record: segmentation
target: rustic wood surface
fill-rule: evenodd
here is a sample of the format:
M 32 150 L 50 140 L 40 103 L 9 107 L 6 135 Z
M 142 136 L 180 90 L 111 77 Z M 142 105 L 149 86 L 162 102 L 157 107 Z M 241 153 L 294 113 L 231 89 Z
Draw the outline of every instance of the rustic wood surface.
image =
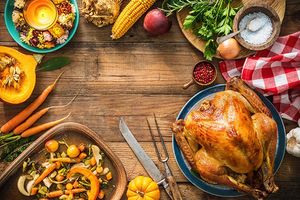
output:
M 173 24 L 170 33 L 154 38 L 147 35 L 143 29 L 141 20 L 120 40 L 114 41 L 110 40 L 110 31 L 111 27 L 97 28 L 89 24 L 81 17 L 79 29 L 73 40 L 61 50 L 47 55 L 46 58 L 62 55 L 72 57 L 72 63 L 64 68 L 65 72 L 56 89 L 49 97 L 43 106 L 56 105 L 62 105 L 68 102 L 81 88 L 80 95 L 70 107 L 64 110 L 53 110 L 37 123 L 49 121 L 66 115 L 70 110 L 72 114 L 68 121 L 73 121 L 86 125 L 103 137 L 112 149 L 120 158 L 126 169 L 129 181 L 137 175 L 148 175 L 145 171 L 121 135 L 118 129 L 118 122 L 119 116 L 124 116 L 126 121 L 140 143 L 158 166 L 162 167 L 157 158 L 155 152 L 147 126 L 146 120 L 147 116 L 154 128 L 152 113 L 156 114 L 171 157 L 169 163 L 183 195 L 184 199 L 194 200 L 199 199 L 220 199 L 205 193 L 195 187 L 188 182 L 180 171 L 176 163 L 172 152 L 170 126 L 175 119 L 180 109 L 190 97 L 203 88 L 193 86 L 186 90 L 182 90 L 182 85 L 191 78 L 191 71 L 194 64 L 203 58 L 202 54 L 188 43 L 182 34 L 174 16 L 171 16 Z M 299 171 L 300 165 L 300 159 L 291 156 L 287 153 L 282 165 L 275 178 L 280 188 L 279 192 L 273 195 L 269 199 L 300 199 L 300 175 Z M 24 104 L 15 106 L 0 103 L 0 124 L 4 123 L 32 101 L 46 86 L 54 80 L 61 71 L 41 72 L 37 74 L 37 85 L 31 98 Z M 287 0 L 286 14 L 282 26 L 281 35 L 292 33 L 300 30 L 300 5 L 298 0 Z M 5 1 L 0 1 L 0 45 L 15 47 L 24 52 L 12 39 L 6 30 L 3 18 Z M 289 130 L 297 124 L 285 121 L 286 129 Z M 215 83 L 224 83 L 223 78 L 219 75 Z M 163 190 L 161 199 L 169 199 Z M 6 167 L 7 163 L 1 163 L 2 168 Z M 239 199 L 248 199 L 247 196 Z

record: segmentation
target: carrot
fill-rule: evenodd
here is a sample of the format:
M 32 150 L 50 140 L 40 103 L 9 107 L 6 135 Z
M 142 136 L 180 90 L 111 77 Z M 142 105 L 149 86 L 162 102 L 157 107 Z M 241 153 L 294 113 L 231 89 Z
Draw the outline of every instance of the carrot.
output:
M 37 187 L 33 187 L 31 190 L 30 196 L 31 195 L 32 196 L 37 194 L 38 188 Z
M 79 163 L 81 160 L 78 158 L 73 159 L 69 158 L 65 157 L 67 158 L 53 158 L 49 160 L 52 162 L 56 162 L 71 163 Z
M 69 191 L 70 190 L 65 190 L 65 194 L 70 194 L 70 192 L 74 194 L 84 192 L 87 190 L 84 188 L 76 188 L 78 189 L 73 189 Z
M 60 190 L 49 192 L 47 195 L 48 198 L 56 198 L 62 196 L 64 194 L 69 195 L 71 193 L 75 194 L 78 193 L 84 192 L 87 190 L 83 188 L 76 188 L 78 189 L 66 190 Z
M 16 127 L 30 116 L 46 99 L 50 93 L 54 88 L 57 82 L 63 73 L 64 72 L 62 72 L 53 83 L 46 88 L 40 95 L 39 97 L 23 110 L 1 127 L 0 132 L 3 133 L 8 133 L 14 129 Z
M 46 178 L 50 173 L 56 169 L 56 163 L 51 164 L 48 168 L 46 168 L 43 172 L 35 181 L 33 185 L 34 186 L 38 184 Z
M 65 193 L 61 190 L 56 190 L 58 191 L 53 191 L 48 193 L 47 196 L 49 198 L 55 198 L 59 197 Z
M 101 199 L 103 199 L 105 194 L 103 190 L 100 190 L 99 195 L 98 193 L 98 198 Z
M 78 93 L 76 96 L 72 98 L 72 100 L 65 105 L 59 106 L 51 106 L 43 109 L 35 113 L 31 116 L 24 122 L 13 130 L 13 133 L 17 135 L 22 133 L 24 131 L 29 128 L 39 119 L 51 109 L 58 108 L 63 108 L 69 106 L 75 99 L 78 95 Z
M 58 120 L 50 122 L 36 126 L 28 129 L 21 134 L 21 137 L 27 137 L 37 134 L 50 128 L 60 123 L 66 119 L 70 116 L 70 112 L 67 116 Z

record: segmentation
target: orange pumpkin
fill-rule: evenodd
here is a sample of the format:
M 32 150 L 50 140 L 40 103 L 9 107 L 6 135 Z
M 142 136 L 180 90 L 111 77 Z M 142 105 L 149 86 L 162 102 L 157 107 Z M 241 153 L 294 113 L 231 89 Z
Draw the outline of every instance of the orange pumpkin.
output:
M 0 46 L 0 100 L 12 104 L 18 104 L 22 103 L 28 99 L 31 95 L 34 89 L 36 82 L 36 75 L 35 71 L 38 63 L 34 56 L 24 54 L 12 48 Z M 5 62 L 9 58 L 14 59 L 15 66 L 9 67 L 11 66 L 6 67 Z M 14 71 L 20 71 L 17 73 Z
M 159 187 L 156 182 L 154 182 L 151 178 L 142 176 L 138 176 L 129 183 L 127 192 L 126 196 L 127 195 L 128 200 L 159 200 L 160 198 L 160 192 Z

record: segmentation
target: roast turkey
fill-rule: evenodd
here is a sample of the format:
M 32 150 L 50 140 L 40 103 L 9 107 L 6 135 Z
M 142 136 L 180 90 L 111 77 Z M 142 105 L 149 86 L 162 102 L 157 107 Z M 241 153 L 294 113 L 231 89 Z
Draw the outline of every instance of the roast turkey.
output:
M 204 100 L 200 105 L 198 109 L 190 112 L 185 120 L 178 120 L 173 125 L 173 130 L 176 140 L 187 160 L 193 169 L 200 173 L 201 178 L 210 183 L 225 185 L 247 193 L 258 199 L 263 199 L 271 193 L 277 192 L 278 188 L 275 184 L 273 174 L 274 161 L 277 139 L 277 127 L 276 123 L 272 118 L 271 113 L 254 91 L 247 86 L 241 79 L 234 77 L 227 83 L 225 91 L 218 92 L 210 99 Z

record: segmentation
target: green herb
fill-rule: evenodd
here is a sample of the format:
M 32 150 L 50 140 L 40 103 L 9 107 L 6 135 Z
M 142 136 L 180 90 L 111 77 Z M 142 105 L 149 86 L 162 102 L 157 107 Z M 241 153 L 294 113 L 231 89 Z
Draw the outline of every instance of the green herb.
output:
M 18 137 L 18 138 L 12 141 L 8 142 L 5 143 L 0 146 L 0 161 L 2 160 L 16 149 L 21 146 L 34 140 L 37 137 L 32 137 L 24 138 Z M 17 137 L 15 136 L 12 136 L 9 138 L 13 137 Z
M 19 156 L 32 142 L 28 142 L 30 143 L 27 143 L 17 148 L 12 152 L 5 157 L 4 160 L 4 161 L 9 162 L 11 162 Z
M 38 69 L 35 71 L 51 71 L 59 69 L 71 63 L 71 62 L 70 58 L 66 57 L 55 57 L 53 58 L 52 58 L 40 64 Z
M 174 0 L 165 0 L 162 9 L 168 16 L 175 12 L 178 12 L 185 8 L 191 9 L 189 13 L 186 17 L 183 23 L 184 29 L 189 29 L 193 30 L 194 34 L 200 38 L 206 41 L 204 55 L 207 60 L 211 60 L 216 53 L 217 46 L 216 39 L 217 37 L 227 35 L 232 31 L 233 20 L 236 13 L 239 9 L 239 7 L 235 8 L 231 6 L 232 0 Z

